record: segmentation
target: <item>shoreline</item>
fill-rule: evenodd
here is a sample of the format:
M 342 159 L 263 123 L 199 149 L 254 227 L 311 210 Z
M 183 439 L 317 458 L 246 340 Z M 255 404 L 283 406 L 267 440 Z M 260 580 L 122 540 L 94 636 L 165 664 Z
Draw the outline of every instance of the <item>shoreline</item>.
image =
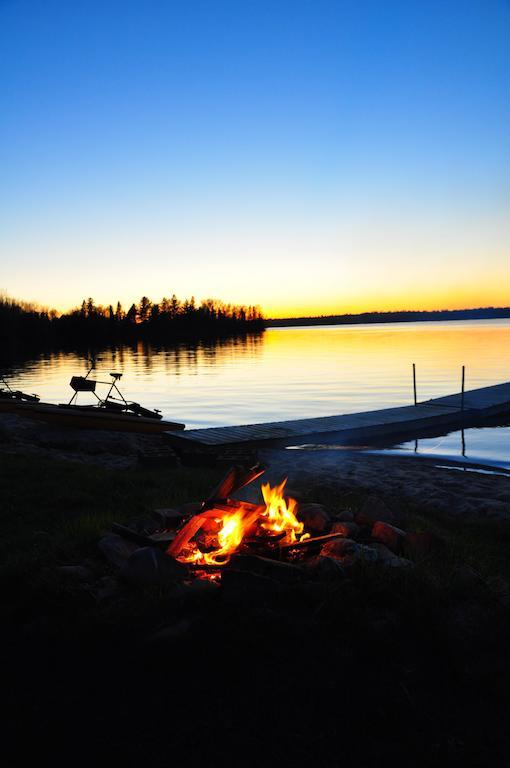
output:
M 347 493 L 352 490 L 378 494 L 396 506 L 410 505 L 425 512 L 476 521 L 486 519 L 510 519 L 510 473 L 490 474 L 450 471 L 459 468 L 459 463 L 454 461 L 438 466 L 436 460 L 426 457 L 400 457 L 376 454 L 346 453 L 327 449 L 308 452 L 291 452 L 280 449 L 272 449 L 260 452 L 261 461 L 269 466 L 266 482 L 287 476 L 289 495 L 293 492 L 298 496 L 311 486 L 323 485 L 337 493 Z M 491 470 L 490 466 L 476 465 L 469 469 Z
M 265 320 L 265 328 L 286 327 L 302 327 L 348 325 L 373 325 L 405 323 L 446 322 L 483 321 L 510 319 L 510 308 L 499 308 L 491 310 L 487 308 L 480 308 L 476 309 L 423 311 L 369 312 L 364 313 L 290 318 L 274 318 Z
M 356 491 L 379 494 L 394 505 L 418 507 L 425 512 L 463 518 L 465 520 L 510 519 L 510 472 L 495 470 L 493 466 L 425 456 L 400 456 L 326 447 L 318 447 L 312 450 L 291 450 L 280 448 L 265 448 L 258 451 L 260 462 L 267 466 L 265 481 L 274 484 L 288 476 L 288 493 L 299 498 L 319 486 L 327 487 L 337 493 Z M 58 429 L 10 414 L 0 414 L 0 453 L 57 461 L 66 461 L 98 467 L 107 470 L 130 470 L 139 466 L 164 468 L 179 465 L 179 459 L 160 436 L 155 436 L 85 430 Z M 248 500 L 254 489 L 246 489 L 237 496 Z

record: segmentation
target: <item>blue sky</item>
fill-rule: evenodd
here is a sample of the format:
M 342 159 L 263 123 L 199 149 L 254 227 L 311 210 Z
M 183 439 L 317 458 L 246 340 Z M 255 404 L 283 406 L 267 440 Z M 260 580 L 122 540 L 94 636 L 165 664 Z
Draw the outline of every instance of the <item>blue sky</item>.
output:
M 261 304 L 270 315 L 384 308 L 510 304 L 506 288 L 510 283 L 510 3 L 505 0 L 421 2 L 186 2 L 69 2 L 0 0 L 0 288 L 13 295 L 65 308 L 92 294 L 100 302 L 177 294 Z

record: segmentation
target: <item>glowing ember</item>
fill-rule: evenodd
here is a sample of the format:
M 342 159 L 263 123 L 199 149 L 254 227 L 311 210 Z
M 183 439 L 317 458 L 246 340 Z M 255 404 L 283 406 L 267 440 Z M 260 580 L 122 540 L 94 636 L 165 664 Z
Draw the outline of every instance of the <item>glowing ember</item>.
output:
M 277 537 L 280 543 L 289 544 L 310 537 L 303 533 L 304 526 L 296 517 L 297 502 L 291 498 L 285 499 L 283 493 L 286 483 L 286 479 L 279 485 L 273 488 L 268 484 L 261 485 L 265 506 L 256 507 L 240 503 L 223 510 L 218 508 L 196 515 L 183 527 L 167 550 L 168 554 L 180 561 L 200 566 L 221 566 L 226 564 L 233 553 L 237 551 L 246 536 L 254 536 L 260 541 L 266 538 L 269 543 Z

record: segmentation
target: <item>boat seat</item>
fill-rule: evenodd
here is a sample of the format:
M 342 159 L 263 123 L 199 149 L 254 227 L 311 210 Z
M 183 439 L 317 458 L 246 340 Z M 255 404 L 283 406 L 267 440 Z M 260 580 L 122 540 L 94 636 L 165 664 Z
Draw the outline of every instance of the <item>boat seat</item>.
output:
M 96 381 L 79 376 L 72 376 L 70 383 L 71 388 L 76 392 L 95 392 L 96 385 Z
M 101 401 L 101 407 L 112 411 L 121 412 L 126 410 L 126 406 L 120 403 L 115 403 L 110 400 Z

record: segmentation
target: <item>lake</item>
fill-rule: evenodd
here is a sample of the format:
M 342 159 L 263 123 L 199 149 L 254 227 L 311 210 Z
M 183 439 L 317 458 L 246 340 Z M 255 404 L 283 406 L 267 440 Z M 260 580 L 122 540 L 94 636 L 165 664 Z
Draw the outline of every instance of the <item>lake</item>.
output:
M 188 427 L 218 426 L 338 414 L 413 403 L 412 362 L 416 363 L 418 398 L 423 400 L 459 391 L 462 365 L 466 366 L 466 389 L 499 383 L 510 379 L 510 320 L 488 320 L 367 325 L 268 328 L 264 334 L 210 344 L 184 345 L 167 349 L 143 345 L 102 351 L 94 377 L 107 380 L 109 371 L 123 371 L 122 388 L 126 397 L 162 411 L 164 417 L 185 422 Z M 14 386 L 39 394 L 42 400 L 58 403 L 70 398 L 69 381 L 72 375 L 84 374 L 87 369 L 86 359 L 78 353 L 44 353 L 39 358 L 5 369 Z M 503 436 L 498 432 L 500 442 L 508 437 L 506 428 Z M 487 434 L 485 444 L 492 439 Z

